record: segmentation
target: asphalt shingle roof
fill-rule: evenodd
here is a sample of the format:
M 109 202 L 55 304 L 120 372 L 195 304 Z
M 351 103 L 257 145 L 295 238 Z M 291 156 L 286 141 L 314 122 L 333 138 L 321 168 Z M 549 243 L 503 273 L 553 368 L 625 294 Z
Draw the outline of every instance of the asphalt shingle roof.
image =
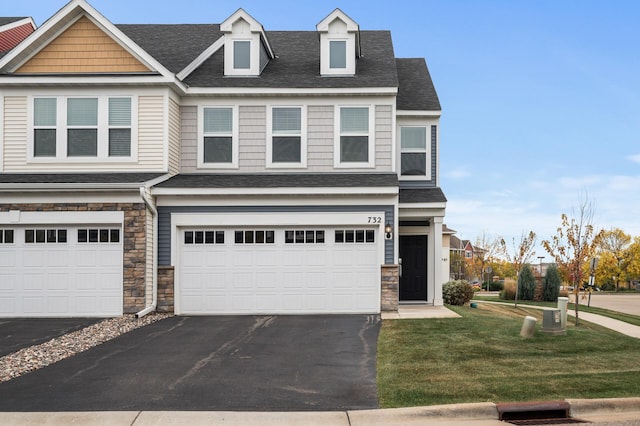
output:
M 399 203 L 421 203 L 442 202 L 446 202 L 447 200 L 443 192 L 438 186 L 434 188 L 414 189 L 401 189 L 399 193 Z
M 440 103 L 428 69 L 425 60 L 421 58 L 413 59 L 396 59 L 396 65 L 398 76 L 400 81 L 397 100 L 397 110 L 418 110 L 441 111 Z
M 143 183 L 164 175 L 164 173 L 37 173 L 33 174 L 17 173 L 0 173 L 0 184 L 58 184 L 62 183 L 67 184 L 89 184 L 93 183 L 100 184 L 110 184 Z
M 391 36 L 388 31 L 361 31 L 362 57 L 357 60 L 356 76 L 350 77 L 320 77 L 320 42 L 318 33 L 314 31 L 268 31 L 267 35 L 276 56 L 263 71 L 259 78 L 253 77 L 224 77 L 223 72 L 224 49 L 221 49 L 190 75 L 185 81 L 189 86 L 206 87 L 214 87 L 297 88 L 341 88 L 364 87 L 398 87 L 398 82 Z
M 388 187 L 398 186 L 398 180 L 397 175 L 392 173 L 376 174 L 324 173 L 320 174 L 292 173 L 286 174 L 179 174 L 155 186 L 161 188 L 264 188 L 287 187 Z
M 143 49 L 173 73 L 178 73 L 218 39 L 222 36 L 219 24 L 124 24 L 117 27 Z
M 0 17 L 0 26 L 2 26 L 25 19 L 28 19 L 25 17 Z

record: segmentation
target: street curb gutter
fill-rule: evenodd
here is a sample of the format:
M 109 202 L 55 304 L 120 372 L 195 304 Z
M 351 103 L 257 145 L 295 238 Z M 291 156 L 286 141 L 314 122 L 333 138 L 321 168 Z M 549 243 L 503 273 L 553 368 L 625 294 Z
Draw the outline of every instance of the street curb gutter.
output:
M 566 399 L 570 406 L 570 412 L 572 417 L 586 417 L 590 415 L 598 415 L 613 414 L 633 412 L 640 412 L 640 397 L 633 397 L 629 398 L 619 398 L 597 399 Z

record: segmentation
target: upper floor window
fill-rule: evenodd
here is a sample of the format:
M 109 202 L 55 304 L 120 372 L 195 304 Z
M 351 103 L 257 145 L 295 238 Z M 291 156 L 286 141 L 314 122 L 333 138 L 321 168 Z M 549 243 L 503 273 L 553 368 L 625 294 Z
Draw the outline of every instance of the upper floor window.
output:
M 34 158 L 75 158 L 84 159 L 131 158 L 133 151 L 133 117 L 132 98 L 128 97 L 36 97 L 33 101 L 33 139 L 31 155 Z
M 347 44 L 346 40 L 331 40 L 329 43 L 329 65 L 330 69 L 345 69 L 347 66 Z
M 202 132 L 201 143 L 199 151 L 199 162 L 201 166 L 208 167 L 237 167 L 238 155 L 237 139 L 236 134 L 237 134 L 234 117 L 234 108 L 230 107 L 205 107 L 201 109 L 202 113 Z
M 406 176 L 425 176 L 427 171 L 427 131 L 426 127 L 400 127 L 400 134 L 401 156 L 401 175 Z
M 370 124 L 371 124 L 369 107 L 339 107 L 339 134 L 337 139 L 338 145 L 336 152 L 340 162 L 335 165 L 346 167 L 367 167 L 373 165 L 373 150 Z
M 267 145 L 267 152 L 268 164 L 272 166 L 293 167 L 302 167 L 306 166 L 306 145 L 305 130 L 303 126 L 305 119 L 304 109 L 300 107 L 271 107 L 270 128 L 271 132 L 270 141 Z
M 233 41 L 233 57 L 234 69 L 240 69 L 247 70 L 251 68 L 251 41 Z

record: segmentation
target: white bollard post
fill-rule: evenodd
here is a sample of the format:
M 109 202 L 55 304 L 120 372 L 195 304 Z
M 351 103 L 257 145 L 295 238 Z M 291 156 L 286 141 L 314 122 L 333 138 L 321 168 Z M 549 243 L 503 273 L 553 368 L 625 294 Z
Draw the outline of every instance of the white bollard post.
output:
M 566 329 L 567 313 L 568 297 L 558 297 L 557 305 L 560 310 L 561 316 L 561 326 L 563 330 Z
M 524 337 L 525 338 L 530 338 L 534 337 L 536 322 L 537 322 L 536 318 L 529 316 L 525 316 L 524 320 L 520 334 L 520 336 Z

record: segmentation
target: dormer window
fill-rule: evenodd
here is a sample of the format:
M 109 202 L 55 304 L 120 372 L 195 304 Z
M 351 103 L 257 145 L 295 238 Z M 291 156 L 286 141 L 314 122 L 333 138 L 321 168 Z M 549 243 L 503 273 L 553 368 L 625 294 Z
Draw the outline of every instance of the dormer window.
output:
M 356 72 L 356 60 L 360 55 L 359 27 L 355 22 L 340 10 L 337 9 L 315 27 L 320 34 L 320 74 L 323 76 L 353 76 Z
M 240 77 L 255 76 L 259 76 L 268 63 L 274 56 L 267 39 L 263 27 L 253 18 L 243 10 L 239 9 L 230 17 L 225 20 L 219 27 L 224 34 L 224 72 L 225 76 L 236 76 Z
M 234 41 L 233 46 L 233 68 L 236 70 L 247 70 L 251 68 L 251 41 Z
M 329 43 L 329 69 L 334 70 L 340 69 L 345 70 L 347 67 L 347 40 L 331 40 Z

